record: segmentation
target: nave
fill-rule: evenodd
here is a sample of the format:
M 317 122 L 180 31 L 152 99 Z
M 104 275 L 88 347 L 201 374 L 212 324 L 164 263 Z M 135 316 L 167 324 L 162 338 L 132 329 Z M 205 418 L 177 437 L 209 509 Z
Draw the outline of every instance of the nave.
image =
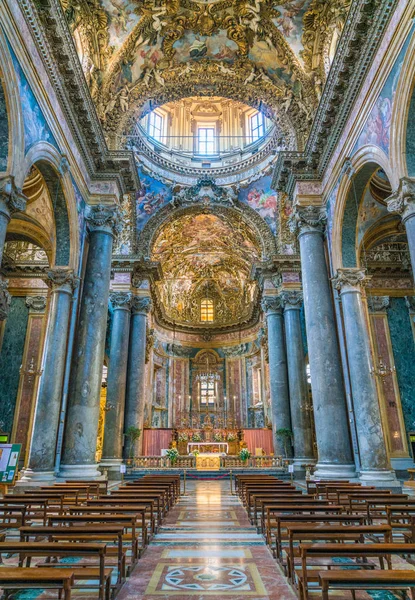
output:
M 265 544 L 264 539 L 250 523 L 246 512 L 237 496 L 230 493 L 229 479 L 195 480 L 187 484 L 186 495 L 181 497 L 146 550 L 144 556 L 119 595 L 119 600 L 152 600 L 172 597 L 199 600 L 228 596 L 234 600 L 239 600 L 243 598 L 290 600 L 296 597 Z

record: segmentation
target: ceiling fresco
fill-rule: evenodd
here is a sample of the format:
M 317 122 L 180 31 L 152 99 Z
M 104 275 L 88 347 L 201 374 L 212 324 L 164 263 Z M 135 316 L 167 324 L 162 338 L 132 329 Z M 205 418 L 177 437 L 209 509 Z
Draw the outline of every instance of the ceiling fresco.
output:
M 249 226 L 235 216 L 219 217 L 211 213 L 201 214 L 186 214 L 167 223 L 159 232 L 153 244 L 152 260 L 159 261 L 163 272 L 163 278 L 155 284 L 159 315 L 171 324 L 180 326 L 197 327 L 201 325 L 200 316 L 200 300 L 204 298 L 213 299 L 215 307 L 215 317 L 211 327 L 221 327 L 251 321 L 255 309 L 257 298 L 257 283 L 249 279 L 251 265 L 261 257 L 260 246 Z
M 219 0 L 215 1 L 175 0 L 61 0 L 90 90 L 110 144 L 119 145 L 120 136 L 129 132 L 142 114 L 154 107 L 186 96 L 219 94 L 261 109 L 276 122 L 285 138 L 287 148 L 303 148 L 327 73 L 327 65 L 333 36 L 340 34 L 351 0 Z

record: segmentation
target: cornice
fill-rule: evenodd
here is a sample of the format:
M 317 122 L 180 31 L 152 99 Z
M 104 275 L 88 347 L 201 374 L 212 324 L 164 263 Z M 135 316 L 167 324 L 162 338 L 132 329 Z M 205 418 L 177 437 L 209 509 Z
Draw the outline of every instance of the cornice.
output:
M 304 152 L 281 152 L 277 160 L 272 183 L 274 189 L 287 192 L 292 197 L 296 182 L 302 180 L 315 180 L 321 178 L 335 149 L 362 85 L 371 65 L 390 18 L 400 0 L 353 0 L 329 75 L 318 107 Z
M 82 70 L 59 0 L 36 0 L 36 4 L 30 0 L 18 0 L 20 7 L 56 93 L 69 126 L 87 167 L 91 179 L 98 181 L 116 181 L 121 194 L 138 189 L 139 183 L 133 152 L 128 151 L 109 151 Z

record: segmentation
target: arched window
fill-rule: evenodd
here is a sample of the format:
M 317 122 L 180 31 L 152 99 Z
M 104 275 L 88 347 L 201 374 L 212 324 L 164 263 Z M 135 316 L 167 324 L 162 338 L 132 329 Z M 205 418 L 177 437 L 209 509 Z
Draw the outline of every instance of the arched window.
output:
M 214 320 L 214 305 L 213 300 L 206 298 L 201 300 L 200 305 L 200 320 L 203 322 L 213 322 Z

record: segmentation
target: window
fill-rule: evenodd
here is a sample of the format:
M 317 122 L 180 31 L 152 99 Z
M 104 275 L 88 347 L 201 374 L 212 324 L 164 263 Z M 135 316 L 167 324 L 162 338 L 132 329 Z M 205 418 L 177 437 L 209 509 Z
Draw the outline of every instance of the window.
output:
M 262 113 L 258 112 L 250 117 L 250 132 L 251 142 L 255 142 L 264 136 L 264 121 Z
M 202 299 L 200 305 L 200 320 L 203 322 L 213 322 L 214 320 L 214 304 L 212 300 L 210 299 Z
M 162 132 L 163 120 L 162 116 L 155 112 L 151 112 L 149 115 L 148 126 L 148 135 L 158 141 L 161 141 L 162 136 Z
M 200 385 L 200 405 L 213 405 L 215 401 L 215 382 L 212 380 L 203 380 Z
M 213 155 L 215 152 L 215 130 L 212 126 L 212 128 L 199 128 L 198 131 L 198 146 L 197 144 L 198 153 L 202 155 Z

